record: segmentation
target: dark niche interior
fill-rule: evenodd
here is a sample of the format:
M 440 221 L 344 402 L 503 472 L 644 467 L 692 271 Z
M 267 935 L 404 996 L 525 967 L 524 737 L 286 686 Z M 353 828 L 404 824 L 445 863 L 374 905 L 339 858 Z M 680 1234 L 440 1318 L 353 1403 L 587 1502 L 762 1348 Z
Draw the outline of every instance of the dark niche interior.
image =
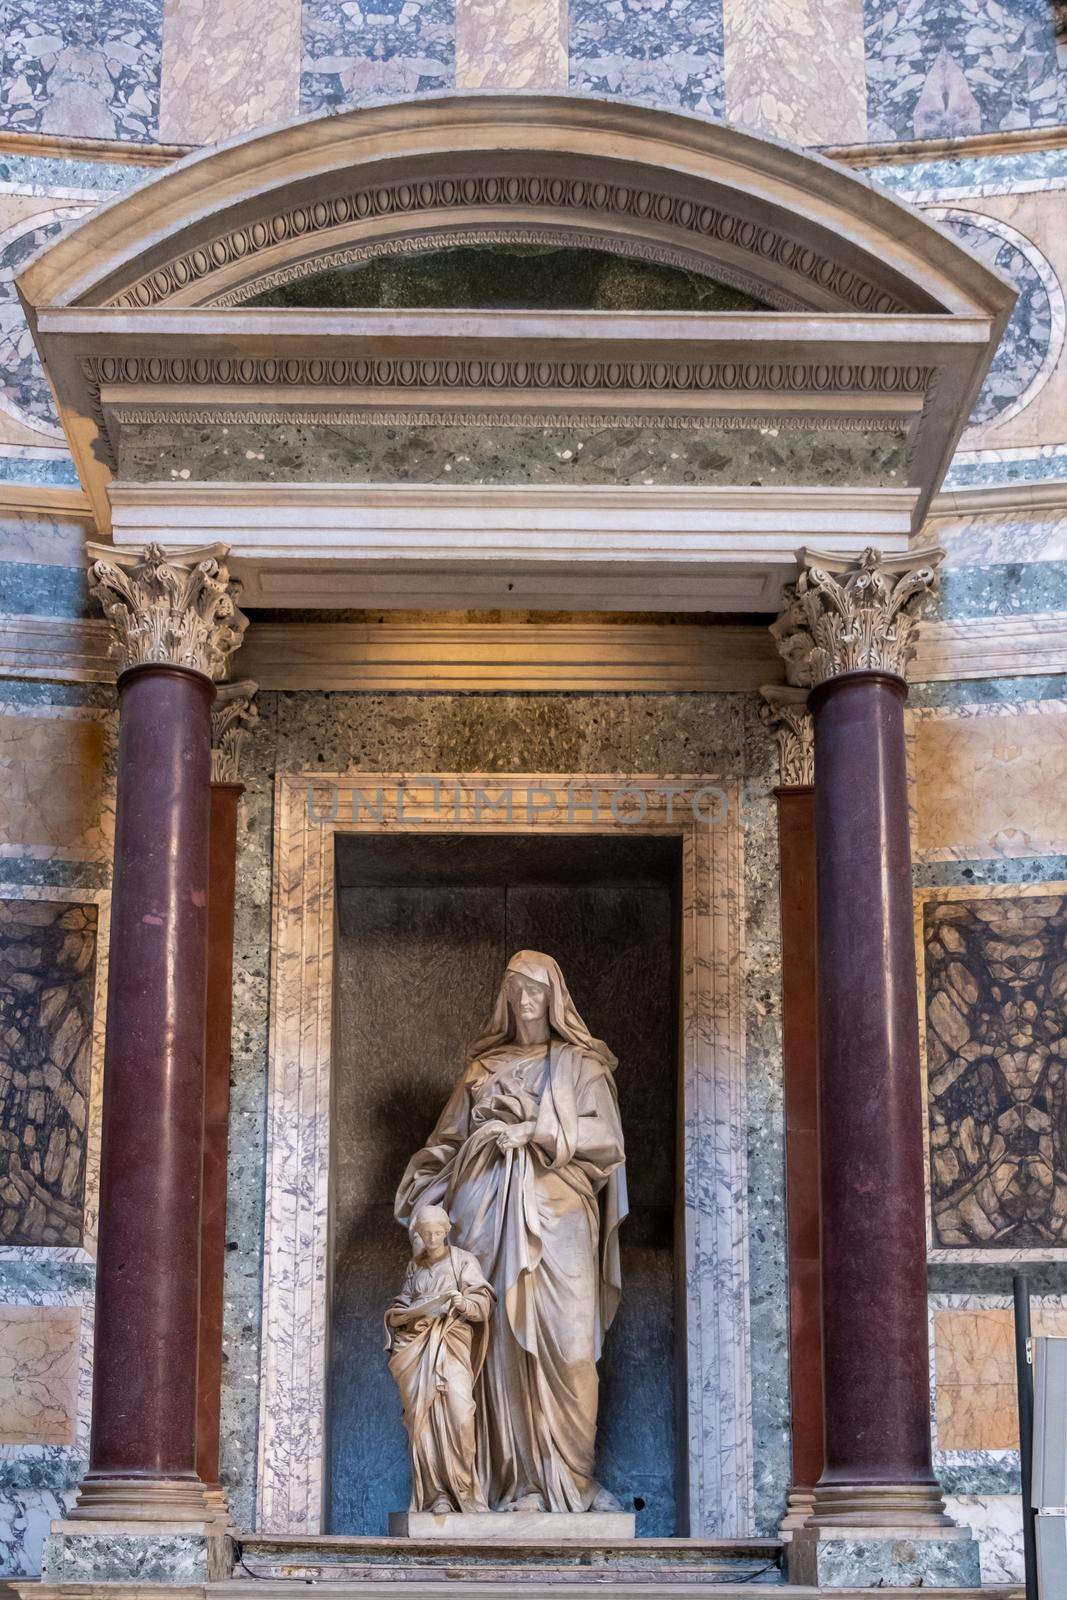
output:
M 245 302 L 252 307 L 347 309 L 381 307 L 522 310 L 552 309 L 722 311 L 768 309 L 763 301 L 697 271 L 583 246 L 518 245 L 461 245 L 400 256 L 384 256 L 351 266 L 333 267 L 264 291 Z
M 580 1013 L 619 1056 L 617 1079 L 628 1158 L 630 1212 L 622 1230 L 623 1301 L 601 1359 L 597 1475 L 636 1515 L 641 1536 L 668 1536 L 683 1530 L 679 1369 L 683 1354 L 675 1233 L 678 1049 L 679 841 L 633 835 L 350 835 L 337 838 L 338 913 L 333 1050 L 331 1319 L 328 1345 L 326 1529 L 336 1533 L 382 1535 L 389 1511 L 408 1507 L 410 1477 L 399 1403 L 386 1363 L 382 1314 L 401 1281 L 408 1245 L 391 1212 L 396 1185 L 410 1156 L 425 1141 L 492 1005 L 507 958 L 520 948 L 542 949 L 559 960 Z

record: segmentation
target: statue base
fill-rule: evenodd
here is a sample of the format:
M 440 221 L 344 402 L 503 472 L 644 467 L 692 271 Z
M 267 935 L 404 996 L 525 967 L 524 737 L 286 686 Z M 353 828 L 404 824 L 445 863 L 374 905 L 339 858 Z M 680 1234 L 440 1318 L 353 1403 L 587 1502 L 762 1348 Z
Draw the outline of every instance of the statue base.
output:
M 541 1543 L 549 1545 L 569 1542 L 587 1544 L 613 1543 L 636 1539 L 635 1514 L 623 1512 L 551 1513 L 543 1512 L 436 1513 L 410 1511 L 389 1513 L 389 1533 L 391 1537 L 473 1543 Z

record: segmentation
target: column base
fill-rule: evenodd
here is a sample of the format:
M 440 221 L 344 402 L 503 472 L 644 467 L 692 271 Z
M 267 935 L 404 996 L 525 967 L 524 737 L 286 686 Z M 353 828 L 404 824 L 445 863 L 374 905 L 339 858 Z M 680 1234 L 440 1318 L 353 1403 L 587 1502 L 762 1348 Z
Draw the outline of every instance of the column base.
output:
M 126 1582 L 172 1584 L 197 1584 L 228 1580 L 233 1570 L 233 1540 L 213 1522 L 161 1522 L 155 1525 L 100 1519 L 95 1522 L 54 1521 L 44 1547 L 41 1582 L 50 1585 Z
M 876 1525 L 865 1529 L 860 1527 L 829 1529 L 805 1527 L 794 1531 L 787 1545 L 788 1582 L 822 1588 L 868 1588 L 877 1586 L 955 1588 L 976 1588 L 981 1584 L 980 1547 L 967 1527 L 953 1526 L 938 1528 Z
M 794 1533 L 806 1523 L 813 1513 L 815 1501 L 815 1493 L 813 1488 L 790 1487 L 785 1513 L 779 1525 L 779 1537 L 787 1542 Z
M 204 1483 L 195 1475 L 168 1478 L 138 1477 L 125 1478 L 89 1472 L 80 1483 L 75 1504 L 68 1514 L 68 1521 L 108 1521 L 161 1523 L 180 1522 L 202 1523 L 213 1520 L 215 1512 Z

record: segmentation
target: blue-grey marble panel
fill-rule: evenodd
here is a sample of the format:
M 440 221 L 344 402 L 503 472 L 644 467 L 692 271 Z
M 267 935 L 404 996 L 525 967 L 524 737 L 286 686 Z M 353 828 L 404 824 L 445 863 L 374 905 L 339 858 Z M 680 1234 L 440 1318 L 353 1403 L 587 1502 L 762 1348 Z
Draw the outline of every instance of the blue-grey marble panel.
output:
M 334 110 L 383 98 L 396 99 L 453 86 L 455 75 L 455 0 L 371 0 L 370 5 L 339 5 L 336 0 L 303 0 L 302 15 L 301 111 L 310 112 Z
M 65 0 L 7 0 L 6 37 L 0 93 L 0 117 L 6 126 L 21 131 L 43 131 L 61 135 L 146 142 L 157 138 L 158 126 L 163 2 L 158 0 L 89 0 L 72 5 Z
M 953 137 L 1056 124 L 1062 114 L 1052 11 L 1045 0 L 1009 0 L 1003 5 L 984 0 L 865 0 L 864 14 L 867 66 L 869 137 L 872 142 Z
M 724 57 L 722 0 L 570 0 L 570 85 L 573 90 L 617 95 L 629 99 L 650 101 L 659 106 L 724 115 Z

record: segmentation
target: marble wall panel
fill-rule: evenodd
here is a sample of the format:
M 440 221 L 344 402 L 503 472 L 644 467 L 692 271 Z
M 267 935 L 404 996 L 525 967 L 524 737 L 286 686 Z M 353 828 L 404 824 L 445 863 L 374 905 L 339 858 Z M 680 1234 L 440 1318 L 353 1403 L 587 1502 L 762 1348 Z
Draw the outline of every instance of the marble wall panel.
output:
M 40 1574 L 43 1548 L 52 1520 L 63 1517 L 74 1501 L 76 1492 L 31 1488 L 6 1489 L 0 1501 L 0 1573 L 9 1578 L 36 1577 Z
M 158 136 L 162 0 L 110 0 L 106 3 L 69 4 L 66 0 L 6 0 L 6 34 L 0 90 L 0 119 L 11 129 L 93 138 L 150 141 Z
M 920 996 L 923 1011 L 932 1243 L 935 1252 L 961 1250 L 977 1260 L 982 1252 L 1049 1253 L 1067 1242 L 1067 971 L 1063 945 L 1067 924 L 1067 885 L 1051 884 L 995 890 L 929 889 L 920 892 Z
M 65 1445 L 74 1443 L 78 1400 L 78 1365 L 80 1312 L 77 1307 L 39 1306 L 0 1303 L 0 1445 Z
M 914 804 L 914 849 L 918 862 L 1067 854 L 1067 705 L 1058 699 L 1007 704 L 928 708 L 914 711 L 910 716 Z
M 942 570 L 957 568 L 979 568 L 1004 564 L 1039 563 L 1067 563 L 1067 512 L 1056 509 L 1043 510 L 1039 508 L 1032 511 L 974 514 L 962 513 L 949 517 L 939 517 L 926 525 L 931 541 L 947 551 Z
M 550 92 L 566 89 L 568 77 L 567 0 L 456 0 L 455 21 L 455 87 L 491 91 L 525 89 Z
M 730 122 L 806 146 L 865 142 L 867 135 L 867 117 L 862 0 L 723 0 L 725 115 Z
M 1063 286 L 1067 281 L 1067 231 L 1062 226 L 1067 178 L 1061 175 L 1046 180 L 1048 187 L 1029 189 L 1027 179 L 1005 181 L 1001 193 L 991 193 L 944 209 L 944 220 L 951 226 L 956 218 L 984 234 L 984 243 L 973 237 L 966 242 L 979 244 L 979 254 L 1007 272 L 1020 291 L 1021 299 L 1014 311 L 975 412 L 961 442 L 964 453 L 1064 444 L 1063 416 L 1067 403 L 1067 356 L 1064 349 L 1067 324 Z M 1019 360 L 1020 378 L 1011 379 L 1009 357 Z M 934 205 L 931 213 L 941 217 L 944 208 Z
M 90 707 L 50 704 L 21 704 L 0 700 L 0 763 L 5 777 L 0 789 L 0 857 L 93 862 L 110 860 L 114 818 L 111 764 L 113 756 L 111 719 L 103 712 Z
M 1051 265 L 1033 242 L 1005 223 L 957 209 L 936 210 L 932 213 L 975 255 L 1010 278 L 1019 296 L 969 420 L 969 428 L 977 432 L 990 424 L 1004 424 L 1030 404 L 1059 361 L 1063 348 L 1065 323 L 1063 290 Z
M 15 279 L 32 254 L 62 232 L 66 224 L 89 208 L 83 205 L 42 206 L 40 201 L 31 202 L 32 212 L 28 216 L 26 203 L 16 206 L 0 204 L 0 217 L 6 224 L 0 232 L 0 405 L 2 437 L 17 442 L 57 443 L 64 440 L 52 395 L 15 288 Z M 16 214 L 13 220 L 7 220 L 13 210 Z
M 1055 124 L 1062 119 L 1052 14 L 1044 0 L 1010 0 L 1003 5 L 983 0 L 864 0 L 869 137 L 872 142 L 953 137 Z
M 0 902 L 0 1133 L 5 1170 L 0 1182 L 0 1243 L 11 1245 L 79 1245 L 82 1241 L 94 1026 L 94 991 L 98 922 L 96 906 L 37 900 L 5 900 Z
M 723 116 L 725 108 L 723 64 L 723 0 L 570 0 L 570 87 L 575 90 L 618 95 L 663 106 Z
M 300 109 L 304 113 L 338 109 L 381 97 L 399 99 L 412 94 L 451 87 L 455 81 L 455 0 L 345 0 L 302 0 Z
M 983 1584 L 1019 1584 L 1025 1579 L 1022 1546 L 1022 1509 L 1019 1495 L 961 1494 L 946 1496 L 946 1512 L 956 1521 L 971 1528 L 980 1545 L 981 1572 Z
M 938 1452 L 1018 1451 L 1018 1405 L 1015 1364 L 1014 1315 L 1010 1305 L 998 1303 L 993 1297 L 970 1297 L 973 1304 L 935 1307 L 932 1314 L 936 1434 Z M 1042 1298 L 1032 1301 L 1032 1329 L 1034 1336 L 1067 1338 L 1067 1304 Z
M 163 142 L 208 144 L 297 116 L 299 104 L 301 0 L 271 0 L 268 27 L 263 26 L 263 6 L 256 0 L 164 0 L 159 135 Z

